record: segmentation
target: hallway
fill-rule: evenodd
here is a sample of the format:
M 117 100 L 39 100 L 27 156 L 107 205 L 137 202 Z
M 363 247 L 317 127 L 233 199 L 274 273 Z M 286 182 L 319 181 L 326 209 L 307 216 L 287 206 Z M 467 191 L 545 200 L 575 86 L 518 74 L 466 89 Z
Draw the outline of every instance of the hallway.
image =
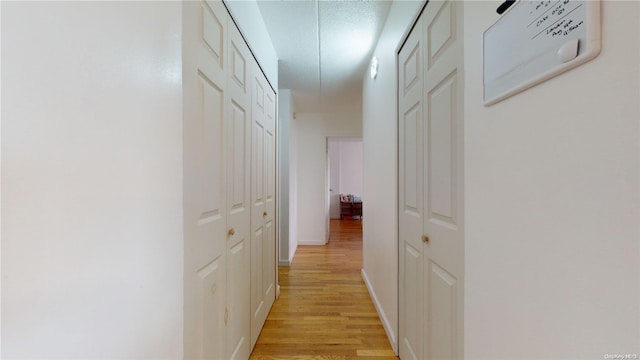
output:
M 252 354 L 250 359 L 375 359 L 396 359 L 361 276 L 362 260 L 362 222 L 358 220 L 331 220 L 330 242 L 325 246 L 299 246 L 291 267 L 279 267 L 281 291 L 280 297 L 274 304 Z

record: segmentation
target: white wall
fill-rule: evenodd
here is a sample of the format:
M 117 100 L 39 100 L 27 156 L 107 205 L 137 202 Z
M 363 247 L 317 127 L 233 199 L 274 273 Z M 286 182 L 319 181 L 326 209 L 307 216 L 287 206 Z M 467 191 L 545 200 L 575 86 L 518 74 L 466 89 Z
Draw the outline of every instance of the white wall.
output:
M 271 40 L 256 0 L 224 0 L 224 2 L 258 62 L 265 75 L 275 91 L 278 92 L 278 61 L 277 54 Z
M 340 192 L 341 194 L 340 185 L 340 143 L 334 139 L 329 139 L 329 151 L 328 155 L 329 163 L 329 174 L 330 202 L 329 213 L 331 219 L 340 219 Z
M 181 4 L 177 2 L 2 2 L 2 278 L 2 358 L 46 358 L 179 359 L 182 353 L 182 208 Z
M 363 148 L 361 140 L 349 141 L 350 140 L 340 141 L 340 191 L 345 194 L 352 194 L 362 197 L 363 181 Z
M 289 265 L 295 254 L 298 244 L 298 191 L 297 180 L 298 176 L 297 163 L 297 154 L 298 138 L 297 134 L 298 130 L 297 123 L 295 116 L 295 105 L 292 99 L 292 115 L 289 132 L 290 151 L 289 156 L 289 255 L 288 259 Z
M 471 359 L 571 359 L 602 358 L 607 354 L 640 354 L 640 294 L 639 222 L 640 214 L 639 141 L 640 57 L 639 28 L 640 6 L 638 2 L 602 1 L 602 52 L 596 59 L 516 96 L 490 107 L 482 106 L 482 34 L 498 17 L 494 10 L 502 1 L 480 2 L 464 1 L 465 25 L 465 140 L 466 244 L 465 357 Z
M 2 328 L 1 324 L 2 314 L 2 273 L 2 233 L 1 229 L 2 225 L 2 203 L 3 205 L 2 196 L 2 191 L 0 191 L 0 359 L 2 356 Z M 2 95 L 2 86 L 0 86 L 0 189 L 2 189 L 2 135 L 1 128 L 2 130 L 1 121 L 2 117 L 1 113 Z M 2 79 L 2 48 L 0 45 L 0 79 Z M 2 6 L 0 3 L 0 30 L 2 27 Z
M 295 249 L 295 243 L 291 241 L 290 230 L 290 221 L 291 213 L 290 209 L 291 189 L 290 185 L 291 175 L 290 169 L 291 145 L 291 124 L 293 113 L 293 105 L 291 101 L 291 90 L 279 90 L 278 101 L 278 173 L 279 177 L 278 188 L 278 197 L 277 202 L 279 210 L 278 215 L 279 263 L 282 265 L 289 265 Z
M 379 58 L 379 70 L 377 78 L 373 80 L 366 73 L 363 82 L 363 119 L 364 181 L 363 192 L 364 204 L 363 211 L 365 216 L 363 224 L 363 275 L 393 347 L 397 352 L 398 304 L 397 205 L 397 87 L 395 53 L 400 41 L 418 15 L 424 1 L 394 1 L 374 53 Z
M 327 137 L 362 137 L 362 113 L 332 113 L 330 114 L 298 114 L 293 122 L 295 126 L 296 147 L 295 148 L 296 158 L 297 216 L 297 237 L 299 245 L 312 245 L 325 244 L 327 236 L 326 223 L 327 216 L 325 212 L 327 179 L 326 175 L 327 165 Z
M 466 256 L 465 357 L 472 359 L 505 358 L 589 358 L 618 353 L 639 353 L 640 253 L 640 207 L 639 84 L 638 3 L 603 1 L 603 47 L 601 55 L 591 62 L 494 106 L 486 108 L 482 105 L 481 35 L 497 18 L 495 11 L 500 1 L 465 2 L 465 112 Z M 395 2 L 375 53 L 380 61 L 379 76 L 374 81 L 365 76 L 363 119 L 364 131 L 366 220 L 364 224 L 364 276 L 391 339 L 395 341 L 397 322 L 396 158 L 396 88 L 394 50 L 398 39 L 418 7 L 416 3 Z M 572 94 L 559 101 L 558 94 Z

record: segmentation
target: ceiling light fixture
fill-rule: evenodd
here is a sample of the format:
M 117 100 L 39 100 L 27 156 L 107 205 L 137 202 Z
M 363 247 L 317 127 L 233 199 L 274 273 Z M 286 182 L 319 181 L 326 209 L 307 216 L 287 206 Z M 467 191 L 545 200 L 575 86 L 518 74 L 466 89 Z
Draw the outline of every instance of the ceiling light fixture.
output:
M 370 69 L 370 73 L 371 79 L 375 79 L 377 77 L 378 71 L 378 60 L 376 56 L 374 56 L 371 61 Z

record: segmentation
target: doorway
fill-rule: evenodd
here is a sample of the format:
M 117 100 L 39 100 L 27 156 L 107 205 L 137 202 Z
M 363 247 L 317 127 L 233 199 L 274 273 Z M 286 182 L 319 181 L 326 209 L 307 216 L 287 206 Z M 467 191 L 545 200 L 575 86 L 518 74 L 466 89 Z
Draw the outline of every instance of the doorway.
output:
M 333 230 L 331 225 L 333 220 L 339 220 L 348 221 L 355 220 L 360 221 L 362 218 L 362 212 L 351 212 L 347 214 L 343 211 L 344 206 L 341 207 L 341 201 L 353 202 L 361 202 L 363 187 L 363 149 L 362 138 L 349 138 L 329 137 L 327 140 L 327 197 L 326 215 L 327 223 L 327 232 L 329 239 Z

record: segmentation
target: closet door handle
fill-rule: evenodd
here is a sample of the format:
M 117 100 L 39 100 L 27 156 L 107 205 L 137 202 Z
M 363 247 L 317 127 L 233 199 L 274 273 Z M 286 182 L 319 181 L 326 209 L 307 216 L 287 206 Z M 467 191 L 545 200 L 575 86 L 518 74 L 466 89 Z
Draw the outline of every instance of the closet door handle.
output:
M 228 236 L 232 236 L 235 235 L 235 231 L 234 228 L 230 228 L 228 231 Z
M 267 211 L 263 212 L 263 217 L 265 217 L 269 214 L 266 212 Z
M 425 243 L 428 243 L 429 241 L 429 237 L 427 235 L 423 235 L 422 237 L 422 241 Z

